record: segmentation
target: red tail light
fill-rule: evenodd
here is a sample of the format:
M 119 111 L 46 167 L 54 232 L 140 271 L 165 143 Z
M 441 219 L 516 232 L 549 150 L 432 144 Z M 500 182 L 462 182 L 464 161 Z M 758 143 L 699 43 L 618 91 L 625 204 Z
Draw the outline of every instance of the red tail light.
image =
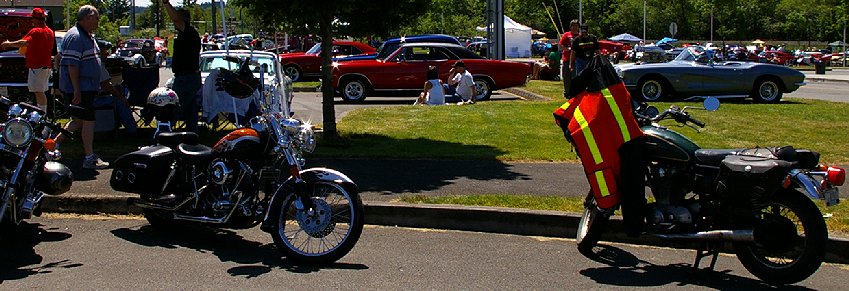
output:
M 830 183 L 835 186 L 842 186 L 844 183 L 846 174 L 844 169 L 837 167 L 828 167 L 826 176 Z

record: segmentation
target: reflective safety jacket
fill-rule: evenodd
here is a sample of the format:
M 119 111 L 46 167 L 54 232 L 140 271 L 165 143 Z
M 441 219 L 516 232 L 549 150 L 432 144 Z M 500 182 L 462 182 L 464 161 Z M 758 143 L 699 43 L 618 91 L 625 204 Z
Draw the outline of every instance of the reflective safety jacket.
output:
M 634 116 L 629 92 L 616 74 L 614 69 L 606 59 L 597 56 L 578 77 L 573 79 L 572 92 L 582 91 L 553 112 L 555 120 L 564 132 L 565 137 L 570 140 L 577 149 L 590 185 L 599 207 L 604 208 L 614 207 L 619 203 L 620 195 L 619 185 L 621 165 L 618 150 L 623 143 L 643 135 L 643 134 Z

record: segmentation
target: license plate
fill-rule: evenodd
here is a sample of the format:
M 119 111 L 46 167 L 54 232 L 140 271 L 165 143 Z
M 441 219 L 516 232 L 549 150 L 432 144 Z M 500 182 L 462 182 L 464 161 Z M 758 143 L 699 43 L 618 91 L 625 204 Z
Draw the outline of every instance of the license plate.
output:
M 840 203 L 839 196 L 839 189 L 837 188 L 832 188 L 825 190 L 823 194 L 825 198 L 826 206 L 834 206 L 839 204 Z
M 0 86 L 0 96 L 9 97 L 9 94 L 8 87 L 4 86 Z

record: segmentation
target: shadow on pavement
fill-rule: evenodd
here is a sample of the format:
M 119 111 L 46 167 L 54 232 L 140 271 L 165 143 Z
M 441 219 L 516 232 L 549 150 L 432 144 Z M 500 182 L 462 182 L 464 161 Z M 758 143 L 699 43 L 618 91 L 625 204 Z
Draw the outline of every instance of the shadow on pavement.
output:
M 749 290 L 774 289 L 775 287 L 758 280 L 730 274 L 730 270 L 714 271 L 706 269 L 694 270 L 689 263 L 681 263 L 662 266 L 638 259 L 627 251 L 609 245 L 598 245 L 591 254 L 585 254 L 589 259 L 608 265 L 604 267 L 588 268 L 578 272 L 600 284 L 623 287 L 641 287 L 664 286 L 671 284 L 678 286 L 697 286 L 723 290 Z M 781 289 L 798 290 L 811 290 L 811 289 L 799 286 L 781 286 Z
M 0 241 L 0 284 L 7 280 L 16 280 L 23 279 L 32 275 L 39 274 L 52 273 L 55 268 L 75 268 L 83 265 L 78 263 L 72 263 L 68 260 L 64 260 L 53 262 L 43 263 L 43 257 L 35 252 L 35 246 L 43 242 L 57 242 L 66 240 L 72 236 L 71 234 L 62 232 L 55 231 L 56 228 L 46 229 L 40 224 L 23 222 L 22 224 L 13 229 L 9 230 L 4 229 Z
M 490 181 L 494 182 L 531 179 L 526 175 L 512 171 L 512 167 L 496 158 L 505 153 L 494 147 L 483 145 L 471 145 L 425 139 L 396 139 L 381 135 L 359 135 L 351 138 L 358 140 L 356 148 L 343 146 L 330 151 L 339 151 L 334 155 L 354 157 L 346 159 L 319 158 L 308 160 L 306 167 L 329 167 L 340 171 L 356 182 L 362 192 L 379 192 L 385 195 L 408 193 L 417 193 L 436 190 L 448 185 L 454 184 L 461 179 L 476 181 Z M 406 149 L 400 153 L 407 156 L 394 158 L 368 158 L 375 152 L 388 151 L 399 152 L 393 149 Z M 435 153 L 444 153 L 443 157 L 437 156 L 433 159 L 416 159 L 416 152 L 428 151 L 431 157 Z
M 264 244 L 257 242 L 246 240 L 235 232 L 230 230 L 218 229 L 194 225 L 184 225 L 172 231 L 156 230 L 148 224 L 137 229 L 123 228 L 112 230 L 111 233 L 117 237 L 139 245 L 172 249 L 181 248 L 191 249 L 204 253 L 208 252 L 217 256 L 221 261 L 238 263 L 243 265 L 228 269 L 228 273 L 233 276 L 239 276 L 247 278 L 254 278 L 270 272 L 275 269 L 281 269 L 296 273 L 309 273 L 327 269 L 359 270 L 368 269 L 368 266 L 362 264 L 336 263 L 319 267 L 300 265 L 295 262 L 285 259 L 272 243 Z

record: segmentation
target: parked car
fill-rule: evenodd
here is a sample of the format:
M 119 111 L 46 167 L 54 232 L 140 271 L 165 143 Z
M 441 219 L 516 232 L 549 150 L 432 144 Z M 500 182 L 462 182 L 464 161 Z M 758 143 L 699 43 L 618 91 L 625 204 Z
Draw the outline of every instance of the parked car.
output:
M 749 62 L 728 61 L 716 62 L 710 60 L 702 47 L 689 47 L 673 61 L 666 63 L 620 65 L 616 67 L 625 84 L 636 98 L 648 101 L 658 101 L 672 96 L 679 97 L 697 96 L 750 97 L 760 103 L 778 103 L 783 94 L 793 92 L 804 84 L 805 75 L 794 69 L 779 65 Z
M 761 52 L 758 56 L 758 61 L 764 63 L 769 63 L 788 66 L 793 64 L 796 58 L 791 54 L 783 51 L 773 50 L 767 50 Z
M 452 36 L 440 34 L 429 34 L 427 35 L 422 35 L 408 36 L 390 39 L 385 42 L 378 48 L 377 53 L 352 56 L 340 58 L 335 58 L 334 61 L 339 62 L 343 62 L 355 60 L 369 60 L 384 59 L 394 52 L 395 52 L 398 47 L 406 43 L 447 43 L 461 45 L 458 39 Z
M 18 101 L 31 100 L 33 96 L 29 93 L 27 85 L 28 71 L 25 65 L 25 57 L 15 48 L 8 48 L 7 50 L 0 52 L 0 95 L 11 98 L 14 101 Z M 0 42 L 8 40 L 14 41 L 22 38 L 32 27 L 31 14 L 33 9 L 0 8 Z M 53 23 L 52 15 L 48 15 L 47 19 L 48 23 Z
M 486 100 L 490 98 L 493 90 L 526 84 L 531 72 L 530 64 L 526 63 L 486 59 L 458 44 L 438 43 L 405 43 L 383 58 L 375 60 L 360 60 L 334 63 L 332 83 L 336 92 L 340 94 L 345 101 L 352 102 L 362 102 L 368 95 L 378 91 L 414 91 L 421 90 L 423 85 L 426 80 L 425 76 L 429 66 L 437 66 L 441 79 L 447 80 L 449 70 L 456 61 L 463 60 L 473 77 L 478 90 L 477 100 Z
M 151 66 L 159 66 L 161 57 L 159 52 L 156 49 L 154 40 L 150 39 L 127 39 L 118 48 L 114 55 L 123 59 L 132 66 L 140 68 Z
M 321 45 L 319 42 L 306 52 L 300 53 L 290 53 L 280 54 L 281 63 L 284 71 L 293 81 L 300 81 L 304 77 L 317 77 L 321 75 Z M 332 57 L 341 57 L 365 54 L 376 54 L 376 49 L 368 45 L 359 42 L 347 41 L 338 41 L 334 40 L 333 43 Z

